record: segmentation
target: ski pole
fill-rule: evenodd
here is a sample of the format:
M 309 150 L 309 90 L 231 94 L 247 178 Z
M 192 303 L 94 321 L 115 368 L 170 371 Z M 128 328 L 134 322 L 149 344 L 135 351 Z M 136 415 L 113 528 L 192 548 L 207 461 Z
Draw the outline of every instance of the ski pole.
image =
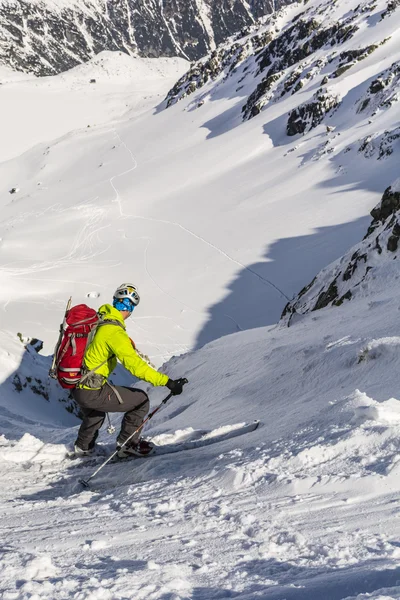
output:
M 89 481 L 95 477 L 117 454 L 131 439 L 134 436 L 141 430 L 148 421 L 152 419 L 155 414 L 160 410 L 163 405 L 167 403 L 169 399 L 173 396 L 172 391 L 164 399 L 147 417 L 142 423 L 128 438 L 119 448 L 92 473 L 86 480 L 80 478 L 79 482 L 86 488 L 90 487 L 89 486 Z M 184 379 L 184 384 L 188 383 L 188 379 Z

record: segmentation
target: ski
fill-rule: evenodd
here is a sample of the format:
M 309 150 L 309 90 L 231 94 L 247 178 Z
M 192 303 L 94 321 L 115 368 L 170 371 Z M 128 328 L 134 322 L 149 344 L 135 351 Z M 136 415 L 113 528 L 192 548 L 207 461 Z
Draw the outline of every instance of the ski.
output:
M 260 423 L 259 419 L 252 422 L 233 425 L 223 426 L 216 429 L 205 432 L 203 431 L 201 436 L 197 439 L 193 439 L 186 441 L 169 444 L 155 446 L 154 451 L 149 456 L 155 456 L 169 454 L 198 448 L 222 442 L 251 432 L 257 429 Z
M 204 431 L 196 432 L 201 436 L 198 438 L 176 443 L 155 445 L 153 452 L 145 457 L 143 456 L 130 456 L 122 458 L 118 458 L 115 450 L 108 458 L 103 459 L 100 465 L 88 479 L 80 479 L 79 482 L 84 488 L 89 488 L 89 483 L 92 478 L 109 463 L 124 462 L 132 460 L 142 460 L 146 458 L 180 452 L 203 447 L 222 442 L 251 432 L 258 428 L 260 421 L 256 420 L 250 423 L 242 423 L 234 425 L 223 426 L 210 431 Z M 88 466 L 95 467 L 99 461 L 89 464 L 90 457 L 86 459 L 82 458 L 82 466 Z
M 215 444 L 237 437 L 247 434 L 257 429 L 260 423 L 259 419 L 252 422 L 222 426 L 213 430 L 204 430 L 194 431 L 192 435 L 197 437 L 188 440 L 175 442 L 168 444 L 155 444 L 153 452 L 146 457 L 132 456 L 124 458 L 115 457 L 112 463 L 124 462 L 128 460 L 140 460 L 163 455 L 187 451 Z M 68 452 L 65 457 L 71 460 L 79 460 L 78 464 L 73 466 L 80 467 L 85 467 L 94 466 L 111 454 L 105 451 L 96 454 L 83 457 L 78 455 L 74 452 Z

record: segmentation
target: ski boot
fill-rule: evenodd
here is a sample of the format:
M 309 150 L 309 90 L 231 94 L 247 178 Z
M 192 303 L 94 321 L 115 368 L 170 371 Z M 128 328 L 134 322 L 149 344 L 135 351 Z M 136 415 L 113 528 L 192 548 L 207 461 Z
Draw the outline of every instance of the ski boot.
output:
M 154 452 L 154 444 L 146 440 L 141 438 L 137 443 L 131 443 L 122 447 L 121 445 L 117 445 L 117 455 L 119 458 L 138 457 L 145 457 Z

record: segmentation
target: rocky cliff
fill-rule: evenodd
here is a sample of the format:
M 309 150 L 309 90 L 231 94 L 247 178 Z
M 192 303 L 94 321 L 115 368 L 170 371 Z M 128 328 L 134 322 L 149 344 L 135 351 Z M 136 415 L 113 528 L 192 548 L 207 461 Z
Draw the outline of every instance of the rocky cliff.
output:
M 245 0 L 78 0 L 69 2 L 62 0 L 0 0 L 0 62 L 16 69 L 40 75 L 47 75 L 61 72 L 89 59 L 102 50 L 121 51 L 138 54 L 145 57 L 178 56 L 191 60 L 199 59 L 231 35 L 252 24 L 257 19 L 288 2 L 284 0 L 254 0 L 250 3 Z

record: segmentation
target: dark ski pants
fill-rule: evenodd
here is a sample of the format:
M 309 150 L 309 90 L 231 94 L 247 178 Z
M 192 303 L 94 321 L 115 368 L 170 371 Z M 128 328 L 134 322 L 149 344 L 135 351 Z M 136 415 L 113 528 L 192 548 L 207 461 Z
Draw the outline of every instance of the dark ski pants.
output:
M 141 390 L 127 387 L 115 386 L 119 394 L 123 401 L 122 405 L 113 390 L 109 385 L 106 384 L 99 390 L 74 389 L 73 394 L 74 398 L 80 407 L 83 414 L 83 420 L 79 430 L 77 439 L 75 443 L 82 449 L 86 450 L 93 447 L 99 431 L 104 421 L 107 412 L 111 413 L 116 412 L 125 413 L 121 425 L 121 429 L 117 439 L 118 444 L 124 443 L 136 429 L 140 426 L 149 410 L 149 399 L 146 393 Z M 136 443 L 140 435 L 139 433 L 132 437 L 132 443 Z

